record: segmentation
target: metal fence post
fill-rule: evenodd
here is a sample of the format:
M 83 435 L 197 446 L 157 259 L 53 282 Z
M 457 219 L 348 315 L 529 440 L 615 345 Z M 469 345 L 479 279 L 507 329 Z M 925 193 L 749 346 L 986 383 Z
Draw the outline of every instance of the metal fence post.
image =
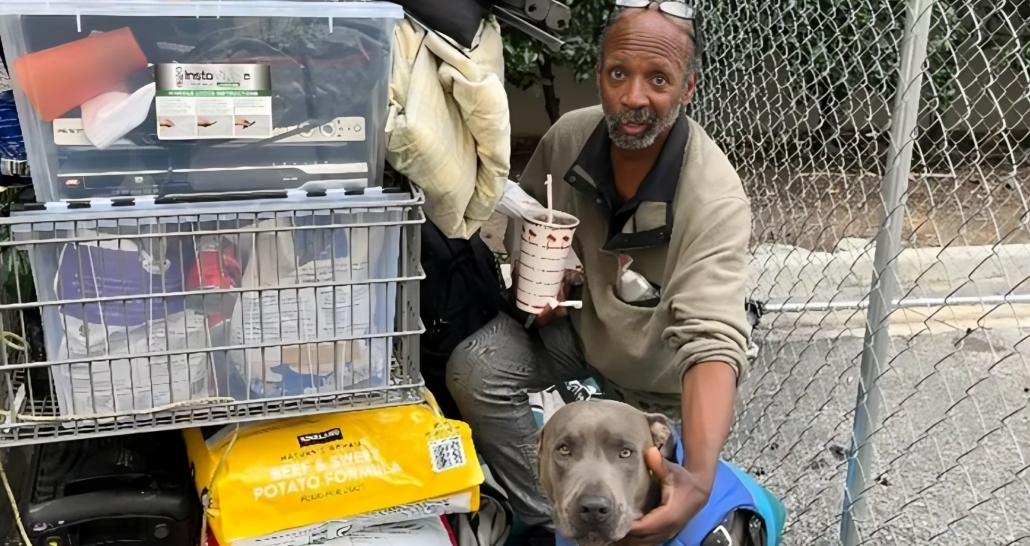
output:
M 889 326 L 893 303 L 898 291 L 895 260 L 900 251 L 900 241 L 914 140 L 917 132 L 923 72 L 934 0 L 908 0 L 905 31 L 900 48 L 897 91 L 892 111 L 892 121 L 886 169 L 880 188 L 882 203 L 880 228 L 876 236 L 874 264 L 859 382 L 841 528 L 841 539 L 844 546 L 857 546 L 862 540 L 859 526 L 869 520 L 869 508 L 864 495 L 872 482 L 873 446 L 870 437 L 880 425 L 879 419 L 881 400 L 878 379 L 886 370 L 890 341 Z

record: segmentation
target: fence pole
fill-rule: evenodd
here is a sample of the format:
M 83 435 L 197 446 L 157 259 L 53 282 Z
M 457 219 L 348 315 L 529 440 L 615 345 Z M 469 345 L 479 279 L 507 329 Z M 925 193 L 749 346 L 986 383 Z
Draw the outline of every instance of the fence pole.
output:
M 897 292 L 896 259 L 900 251 L 901 233 L 914 141 L 918 128 L 923 65 L 926 58 L 928 37 L 934 0 L 907 0 L 905 31 L 900 48 L 897 90 L 892 111 L 892 121 L 886 171 L 881 183 L 881 226 L 876 236 L 873 277 L 868 309 L 854 424 L 841 526 L 841 539 L 844 546 L 857 546 L 862 540 L 859 526 L 871 520 L 865 494 L 874 477 L 870 475 L 873 467 L 873 445 L 870 437 L 880 425 L 879 420 L 881 397 L 878 380 L 886 369 L 890 342 L 889 330 L 890 316 Z

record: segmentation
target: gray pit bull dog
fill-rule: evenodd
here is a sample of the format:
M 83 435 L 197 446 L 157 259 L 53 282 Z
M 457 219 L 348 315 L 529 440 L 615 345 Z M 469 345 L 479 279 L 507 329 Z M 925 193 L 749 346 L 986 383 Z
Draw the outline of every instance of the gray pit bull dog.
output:
M 644 453 L 653 446 L 658 447 L 667 460 L 676 452 L 669 420 L 662 414 L 646 414 L 627 404 L 606 400 L 569 403 L 555 412 L 541 431 L 538 442 L 538 467 L 543 492 L 551 502 L 554 522 L 563 535 L 575 541 L 581 546 L 606 546 L 619 540 L 627 534 L 633 521 L 657 506 L 662 498 L 660 485 L 646 466 Z
M 625 537 L 633 521 L 657 507 L 661 499 L 661 485 L 645 465 L 644 453 L 654 445 L 666 460 L 674 460 L 676 447 L 669 420 L 664 415 L 644 413 L 629 405 L 619 402 L 603 400 L 571 403 L 556 411 L 541 431 L 538 442 L 538 469 L 543 492 L 551 502 L 554 522 L 561 533 L 581 546 L 607 546 Z M 765 531 L 748 527 L 755 522 L 746 513 L 734 511 L 702 541 L 702 546 L 730 546 L 764 544 L 764 539 L 757 538 Z

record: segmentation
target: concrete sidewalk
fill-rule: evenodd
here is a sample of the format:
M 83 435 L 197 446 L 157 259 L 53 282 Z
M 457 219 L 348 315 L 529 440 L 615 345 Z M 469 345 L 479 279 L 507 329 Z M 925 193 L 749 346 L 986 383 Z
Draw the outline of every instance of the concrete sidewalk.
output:
M 748 298 L 766 303 L 836 302 L 861 301 L 868 295 L 872 280 L 874 245 L 868 239 L 846 238 L 839 241 L 833 252 L 813 252 L 800 247 L 778 244 L 760 244 L 751 251 L 749 262 Z M 925 298 L 997 296 L 1013 293 L 1030 295 L 1030 244 L 1009 245 L 932 247 L 903 249 L 897 260 L 897 271 L 904 299 Z M 503 241 L 505 226 L 504 217 L 496 212 L 482 230 L 482 238 L 494 252 L 504 254 Z
M 752 299 L 769 303 L 790 302 L 858 301 L 865 298 L 871 285 L 875 248 L 871 241 L 860 239 L 843 239 L 833 252 L 813 252 L 799 247 L 775 244 L 761 244 L 751 254 L 748 294 Z M 1030 295 L 1030 245 L 1013 245 L 932 247 L 904 249 L 895 261 L 903 299 L 922 298 L 997 296 L 1013 293 Z

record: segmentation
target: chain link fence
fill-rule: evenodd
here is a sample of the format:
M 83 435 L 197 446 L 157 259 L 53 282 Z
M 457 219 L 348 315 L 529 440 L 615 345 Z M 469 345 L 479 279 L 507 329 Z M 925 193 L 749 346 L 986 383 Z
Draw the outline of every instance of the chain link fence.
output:
M 731 157 L 742 177 L 754 207 L 750 295 L 762 318 L 755 333 L 760 349 L 751 373 L 741 386 L 737 421 L 726 454 L 784 498 L 790 512 L 784 543 L 801 544 L 1030 544 L 1030 214 L 1030 2 L 1020 0 L 701 0 L 706 46 L 701 83 L 692 113 Z

